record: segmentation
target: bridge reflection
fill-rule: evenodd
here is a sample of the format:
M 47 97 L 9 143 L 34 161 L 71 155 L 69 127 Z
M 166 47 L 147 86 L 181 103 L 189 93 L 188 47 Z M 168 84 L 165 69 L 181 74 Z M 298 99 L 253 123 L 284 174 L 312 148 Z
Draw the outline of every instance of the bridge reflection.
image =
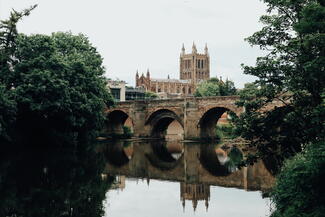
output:
M 158 140 L 149 142 L 126 142 L 121 141 L 114 143 L 106 144 L 106 154 L 107 162 L 105 172 L 110 175 L 124 176 L 132 178 L 145 179 L 150 183 L 150 179 L 167 180 L 175 182 L 180 182 L 180 199 L 183 206 L 185 206 L 185 200 L 191 200 L 193 208 L 196 209 L 199 200 L 203 200 L 207 209 L 209 205 L 210 191 L 210 186 L 232 187 L 241 189 L 250 190 L 268 191 L 274 183 L 275 179 L 265 167 L 263 162 L 259 162 L 252 166 L 239 169 L 235 166 L 243 157 L 242 151 L 234 146 L 227 148 L 212 144 L 196 144 L 192 143 L 188 144 L 174 141 L 172 142 L 163 142 Z

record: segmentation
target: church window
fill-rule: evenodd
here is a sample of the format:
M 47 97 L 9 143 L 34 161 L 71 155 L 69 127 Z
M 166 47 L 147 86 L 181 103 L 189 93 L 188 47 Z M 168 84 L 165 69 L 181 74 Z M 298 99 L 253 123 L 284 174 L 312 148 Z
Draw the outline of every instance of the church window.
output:
M 188 91 L 189 94 L 191 94 L 191 88 L 189 88 Z

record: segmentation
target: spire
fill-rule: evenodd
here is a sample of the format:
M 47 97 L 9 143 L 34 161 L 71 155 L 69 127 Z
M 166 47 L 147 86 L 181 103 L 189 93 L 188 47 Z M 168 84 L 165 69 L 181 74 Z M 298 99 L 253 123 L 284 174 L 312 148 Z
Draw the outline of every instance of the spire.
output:
M 192 51 L 192 53 L 197 53 L 197 49 L 195 44 L 193 40 Z
M 208 51 L 207 42 L 205 45 L 205 49 L 203 50 L 205 50 L 205 54 L 208 55 Z
M 183 212 L 185 212 L 185 198 L 183 198 L 182 202 Z
M 170 79 L 169 73 L 167 79 Z
M 206 211 L 208 211 L 209 203 L 208 199 L 206 197 L 205 202 Z
M 139 86 L 139 76 L 138 71 L 137 69 L 135 79 L 136 83 L 136 87 Z
M 150 77 L 149 67 L 147 70 L 147 78 L 151 78 Z
M 147 182 L 148 187 L 150 183 L 150 178 L 148 176 L 146 180 Z
M 185 55 L 185 49 L 184 44 L 183 42 L 182 47 L 181 55 Z
M 197 199 L 193 199 L 192 202 L 194 213 L 196 210 L 198 202 Z

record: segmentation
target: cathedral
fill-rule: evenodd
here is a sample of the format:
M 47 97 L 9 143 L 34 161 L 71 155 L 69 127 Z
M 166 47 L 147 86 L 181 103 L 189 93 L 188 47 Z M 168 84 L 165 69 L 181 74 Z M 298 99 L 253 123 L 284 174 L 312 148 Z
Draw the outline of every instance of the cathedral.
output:
M 157 93 L 160 97 L 165 98 L 191 96 L 195 91 L 198 83 L 202 81 L 210 79 L 210 60 L 207 45 L 205 45 L 204 53 L 198 53 L 196 46 L 193 42 L 192 52 L 187 54 L 185 53 L 185 49 L 183 44 L 180 56 L 180 74 L 179 79 L 171 79 L 168 75 L 167 79 L 151 78 L 149 70 L 147 71 L 146 76 L 142 73 L 140 77 L 138 71 L 136 73 L 136 87 L 142 87 L 146 91 Z

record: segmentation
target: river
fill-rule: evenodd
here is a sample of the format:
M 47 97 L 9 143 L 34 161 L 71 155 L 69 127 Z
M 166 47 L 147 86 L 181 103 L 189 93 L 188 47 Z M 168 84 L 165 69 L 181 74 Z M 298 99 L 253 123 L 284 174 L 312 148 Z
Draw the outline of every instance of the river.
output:
M 115 177 L 114 183 L 106 194 L 105 207 L 105 216 L 116 217 L 122 217 L 137 216 L 141 217 L 180 216 L 259 217 L 269 216 L 270 210 L 270 200 L 263 196 L 270 190 L 274 183 L 275 179 L 261 161 L 254 165 L 238 169 L 236 165 L 242 160 L 245 153 L 235 145 L 184 143 L 177 141 L 141 140 L 139 141 L 119 141 L 103 144 L 102 147 L 105 153 L 106 164 L 103 176 Z

